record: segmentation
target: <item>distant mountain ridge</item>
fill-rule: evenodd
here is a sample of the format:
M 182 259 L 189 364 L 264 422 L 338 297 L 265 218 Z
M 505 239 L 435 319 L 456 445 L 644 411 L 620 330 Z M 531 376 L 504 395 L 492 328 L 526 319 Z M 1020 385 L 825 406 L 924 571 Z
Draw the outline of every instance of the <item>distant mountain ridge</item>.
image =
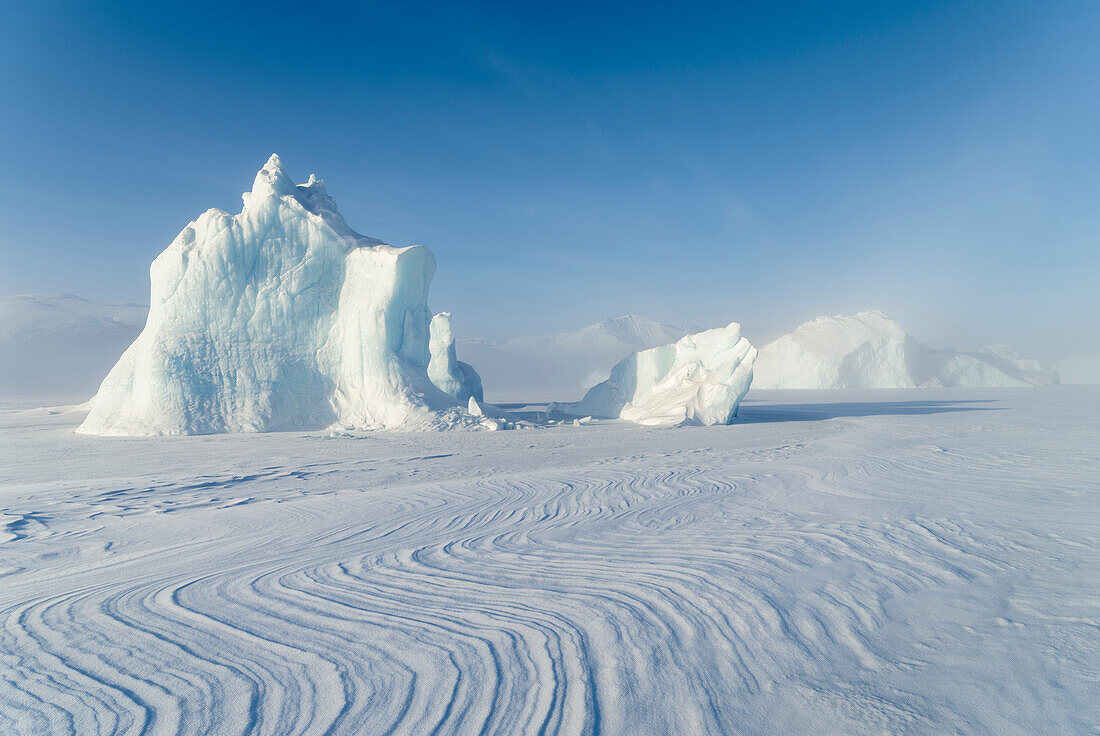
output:
M 650 320 L 635 314 L 605 319 L 575 331 L 554 334 L 498 340 L 479 338 L 457 338 L 456 343 L 460 357 L 474 365 L 482 375 L 488 399 L 496 401 L 559 400 L 579 399 L 587 388 L 607 378 L 612 366 L 632 352 L 674 342 L 695 329 L 670 325 Z
M 514 346 L 578 346 L 609 345 L 652 346 L 674 341 L 686 334 L 688 329 L 652 321 L 635 314 L 627 314 L 617 317 L 605 319 L 576 331 L 547 335 L 516 338 L 499 342 Z
M 143 329 L 149 308 L 142 305 L 98 302 L 67 294 L 24 294 L 0 297 L 0 396 L 21 396 L 89 398 L 112 365 Z
M 131 332 L 135 327 L 140 331 L 147 317 L 148 307 L 140 304 L 98 302 L 69 294 L 24 294 L 0 297 L 0 339 L 40 337 L 44 334 L 78 334 L 89 329 L 116 330 Z

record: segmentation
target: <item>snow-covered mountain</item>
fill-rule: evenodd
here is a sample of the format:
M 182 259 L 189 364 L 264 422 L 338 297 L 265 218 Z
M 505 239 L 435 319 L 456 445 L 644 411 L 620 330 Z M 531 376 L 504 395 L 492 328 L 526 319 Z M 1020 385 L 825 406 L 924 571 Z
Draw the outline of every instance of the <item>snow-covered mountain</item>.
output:
M 760 349 L 752 387 L 758 389 L 792 388 L 797 389 L 945 387 L 1002 387 L 1058 384 L 1058 373 L 1036 361 L 1025 358 L 1008 347 L 998 346 L 970 352 L 932 349 L 909 336 L 898 323 L 880 311 L 872 310 L 852 315 L 821 317 L 803 324 L 795 330 Z
M 508 341 L 509 345 L 528 348 L 544 347 L 554 349 L 585 349 L 605 347 L 613 347 L 617 349 L 622 346 L 638 349 L 674 342 L 685 334 L 684 328 L 672 326 L 649 320 L 634 314 L 629 314 L 618 317 L 606 319 L 577 331 L 545 336 L 523 337 Z
M 606 379 L 614 365 L 633 352 L 675 342 L 693 330 L 652 321 L 633 314 L 607 319 L 573 332 L 499 340 L 460 337 L 456 341 L 463 359 L 474 365 L 484 380 L 487 398 L 494 401 L 576 400 L 581 398 L 586 389 Z
M 395 247 L 354 232 L 340 216 L 322 181 L 311 175 L 307 183 L 296 186 L 283 169 L 279 157 L 273 154 L 256 176 L 237 216 L 212 208 L 186 227 L 151 265 L 151 307 L 145 328 L 104 379 L 78 432 L 108 435 L 145 435 L 267 431 L 279 429 L 337 427 L 402 429 L 481 425 L 483 420 L 459 407 L 480 391 L 480 384 L 469 365 L 457 364 L 448 315 L 433 323 L 426 296 L 437 263 L 424 246 Z
M 86 398 L 94 392 L 108 370 L 140 332 L 146 320 L 148 307 L 132 304 L 101 303 L 66 294 L 24 294 L 0 297 L 0 395 L 71 399 Z

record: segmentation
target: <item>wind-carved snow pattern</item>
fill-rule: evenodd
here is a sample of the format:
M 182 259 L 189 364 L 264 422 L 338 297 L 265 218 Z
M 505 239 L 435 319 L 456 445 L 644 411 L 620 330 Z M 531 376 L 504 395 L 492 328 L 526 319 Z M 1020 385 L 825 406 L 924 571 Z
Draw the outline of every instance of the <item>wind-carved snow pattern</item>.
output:
M 274 154 L 256 176 L 252 191 L 243 195 L 244 207 L 237 216 L 213 208 L 185 228 L 151 266 L 151 303 L 147 325 L 104 380 L 80 433 L 110 435 L 149 435 L 245 432 L 326 427 L 414 429 L 481 425 L 462 408 L 449 383 L 441 389 L 429 379 L 431 313 L 427 305 L 428 287 L 436 265 L 431 252 L 423 246 L 395 247 L 354 232 L 341 217 L 321 181 L 312 176 L 306 184 L 295 186 Z M 453 361 L 443 372 L 458 370 L 466 387 L 479 383 L 471 367 Z
M 1036 361 L 1024 358 L 1010 348 L 999 346 L 971 352 L 933 349 L 913 339 L 891 318 L 876 309 L 852 315 L 821 317 L 801 325 L 796 330 L 761 348 L 755 371 L 753 389 L 901 388 L 926 387 L 1008 387 L 1058 384 L 1058 373 Z
M 554 405 L 553 409 L 575 414 L 605 418 L 617 418 L 649 425 L 700 424 L 704 425 L 729 424 L 735 416 L 740 401 L 749 390 L 757 351 L 742 335 L 738 322 L 725 327 L 688 335 L 673 343 L 633 353 L 613 367 L 609 379 L 593 387 L 579 403 Z
M 71 434 L 78 414 L 0 410 L 0 457 L 19 459 L 0 466 L 0 734 L 347 735 L 541 734 L 559 736 L 777 734 L 1086 734 L 1100 721 L 1096 684 L 1100 548 L 1100 389 L 1070 386 L 1060 391 L 985 390 L 978 395 L 924 388 L 890 398 L 862 391 L 751 398 L 741 406 L 738 427 L 659 430 L 613 422 L 487 436 L 470 433 L 378 433 L 367 439 L 284 433 L 200 441 L 91 442 Z

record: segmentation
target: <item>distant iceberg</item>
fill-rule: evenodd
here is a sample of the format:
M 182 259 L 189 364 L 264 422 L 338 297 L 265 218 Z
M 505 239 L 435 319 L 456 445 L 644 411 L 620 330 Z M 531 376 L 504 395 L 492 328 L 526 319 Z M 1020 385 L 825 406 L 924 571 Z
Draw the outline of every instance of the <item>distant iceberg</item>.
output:
M 591 388 L 579 403 L 552 405 L 551 409 L 585 417 L 618 418 L 648 425 L 710 425 L 731 423 L 752 380 L 756 349 L 743 337 L 738 322 L 727 326 L 684 336 L 676 342 L 636 352 L 619 362 L 612 370 L 609 379 Z
M 354 232 L 341 217 L 321 181 L 312 176 L 306 184 L 295 186 L 274 154 L 257 175 L 238 216 L 212 209 L 187 226 L 151 266 L 151 307 L 145 328 L 103 381 L 80 433 L 111 435 L 148 435 L 262 431 L 333 426 L 366 429 L 429 429 L 480 424 L 465 409 L 469 395 L 480 397 L 480 381 L 471 367 L 456 361 L 449 332 L 441 323 L 433 374 L 446 379 L 438 386 L 428 374 L 433 357 L 428 288 L 436 266 L 432 253 L 423 246 L 395 247 Z
M 766 389 L 910 388 L 915 387 L 1007 387 L 1057 384 L 1059 380 L 1056 372 L 1036 361 L 1024 358 L 1009 348 L 1001 346 L 970 352 L 932 349 L 908 336 L 898 323 L 880 311 L 870 310 L 851 315 L 818 318 L 803 324 L 794 331 L 761 348 L 755 369 L 753 388 Z

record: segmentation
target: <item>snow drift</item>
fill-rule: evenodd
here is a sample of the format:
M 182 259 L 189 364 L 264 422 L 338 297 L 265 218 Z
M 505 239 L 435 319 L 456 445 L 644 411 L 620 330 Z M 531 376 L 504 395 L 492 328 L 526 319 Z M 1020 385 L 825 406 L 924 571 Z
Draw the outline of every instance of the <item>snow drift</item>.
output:
M 619 418 L 647 425 L 682 424 L 729 424 L 735 416 L 738 406 L 750 387 L 757 351 L 741 334 L 740 324 L 732 323 L 728 326 L 685 336 L 676 342 L 637 352 L 620 361 L 612 370 L 610 378 L 589 390 L 580 402 L 552 406 L 557 410 L 603 418 Z
M 328 426 L 401 429 L 438 428 L 477 421 L 462 409 L 453 380 L 439 387 L 429 378 L 431 313 L 427 305 L 428 287 L 436 266 L 433 255 L 423 246 L 395 247 L 354 232 L 341 217 L 321 181 L 312 176 L 306 184 L 295 186 L 273 154 L 257 176 L 238 216 L 212 209 L 187 226 L 151 266 L 151 304 L 146 327 L 105 378 L 80 433 L 113 435 L 147 435 L 261 431 Z M 437 374 L 453 377 L 468 390 L 477 374 L 443 348 Z
M 932 349 L 908 336 L 898 323 L 878 310 L 871 310 L 852 315 L 821 317 L 799 326 L 796 330 L 761 348 L 755 370 L 754 389 L 908 388 L 917 387 L 1006 387 L 1057 384 L 1058 374 L 1036 361 L 1024 358 L 1009 348 L 1000 346 L 972 352 Z

